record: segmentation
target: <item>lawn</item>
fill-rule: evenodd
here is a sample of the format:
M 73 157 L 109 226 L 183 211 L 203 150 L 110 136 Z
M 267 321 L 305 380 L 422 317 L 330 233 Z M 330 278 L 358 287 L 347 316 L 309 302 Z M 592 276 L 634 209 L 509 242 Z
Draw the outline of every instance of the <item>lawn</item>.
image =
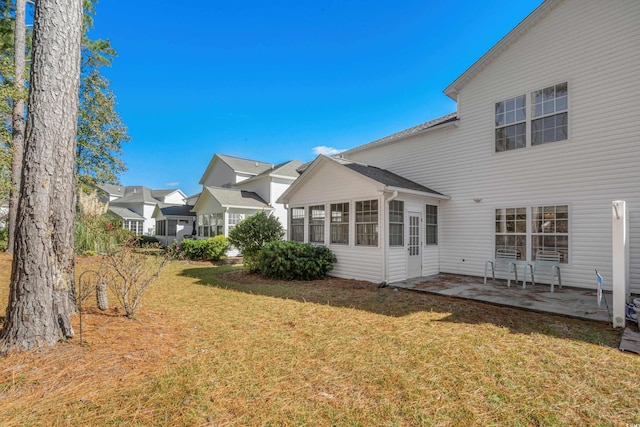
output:
M 381 289 L 370 283 L 331 279 L 305 283 L 281 283 L 262 280 L 234 266 L 216 267 L 203 263 L 171 262 L 149 290 L 137 320 L 126 319 L 111 297 L 109 312 L 99 313 L 92 298 L 84 314 L 83 345 L 79 344 L 77 315 L 73 318 L 77 336 L 52 348 L 30 353 L 11 354 L 0 362 L 0 425 L 205 425 L 228 426 L 280 425 L 416 426 L 421 425 L 613 425 L 640 423 L 640 357 L 617 350 L 621 331 L 612 330 L 608 325 L 387 288 Z M 0 302 L 7 299 L 10 258 L 0 253 Z M 79 258 L 77 274 L 93 266 L 97 258 Z

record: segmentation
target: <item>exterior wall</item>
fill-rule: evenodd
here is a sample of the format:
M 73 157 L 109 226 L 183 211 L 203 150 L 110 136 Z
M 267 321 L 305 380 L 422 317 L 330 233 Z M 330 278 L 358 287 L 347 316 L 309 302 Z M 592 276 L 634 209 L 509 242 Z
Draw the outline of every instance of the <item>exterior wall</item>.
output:
M 288 212 L 284 204 L 278 203 L 276 202 L 281 195 L 289 188 L 293 181 L 287 181 L 279 179 L 273 179 L 270 188 L 270 197 L 268 201 L 275 209 L 273 214 L 277 217 L 285 230 L 287 230 L 288 222 Z
M 563 284 L 591 288 L 595 287 L 595 267 L 611 285 L 611 202 L 617 199 L 626 200 L 630 215 L 631 288 L 640 293 L 640 148 L 639 144 L 640 124 L 640 84 L 640 2 L 629 0 L 610 2 L 566 0 L 496 58 L 460 91 L 458 96 L 459 124 L 457 128 L 429 132 L 403 141 L 352 153 L 349 158 L 385 168 L 450 196 L 451 200 L 440 203 L 440 271 L 482 276 L 485 261 L 494 257 L 494 213 L 496 208 L 559 205 L 570 205 L 569 239 L 570 261 L 562 266 Z M 498 153 L 494 150 L 494 109 L 497 102 L 563 82 L 569 83 L 569 140 Z
M 155 235 L 155 218 L 153 218 L 153 214 L 156 206 L 156 204 L 144 204 L 142 207 L 142 213 L 140 213 L 144 218 L 143 233 L 146 235 Z
M 236 183 L 236 176 L 234 171 L 227 164 L 223 162 L 218 159 L 216 159 L 215 163 L 209 174 L 205 177 L 203 183 L 202 181 L 203 186 L 221 187 Z
M 384 280 L 384 258 L 383 239 L 386 228 L 384 226 L 385 220 L 383 199 L 376 187 L 363 179 L 354 179 L 354 175 L 344 170 L 341 166 L 324 164 L 315 170 L 304 172 L 310 173 L 302 191 L 295 191 L 289 201 L 289 207 L 305 207 L 305 242 L 308 242 L 308 213 L 307 206 L 312 205 L 325 204 L 325 213 L 329 208 L 329 203 L 350 203 L 349 228 L 349 244 L 330 244 L 329 224 L 325 223 L 325 245 L 333 251 L 337 259 L 333 269 L 329 274 L 337 277 L 380 282 Z M 355 227 L 354 200 L 371 200 L 376 198 L 379 202 L 379 243 L 377 247 L 355 246 Z
M 166 197 L 165 196 L 164 203 L 171 204 L 186 204 L 186 199 L 180 192 L 176 191 L 177 192 L 172 193 Z

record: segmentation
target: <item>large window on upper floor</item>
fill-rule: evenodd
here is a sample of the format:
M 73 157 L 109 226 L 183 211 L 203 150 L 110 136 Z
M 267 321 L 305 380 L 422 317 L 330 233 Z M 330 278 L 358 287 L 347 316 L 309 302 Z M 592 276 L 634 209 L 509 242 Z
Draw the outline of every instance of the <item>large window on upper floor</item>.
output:
M 534 91 L 527 95 L 521 95 L 495 103 L 495 152 L 508 151 L 535 145 L 564 140 L 568 139 L 568 85 L 567 82 Z M 528 104 L 531 106 L 530 110 L 526 109 Z
M 506 151 L 526 147 L 526 102 L 525 95 L 521 95 L 495 104 L 495 144 L 496 152 Z
M 568 96 L 567 83 L 562 83 L 532 93 L 532 108 L 533 118 L 531 124 L 531 144 L 536 145 L 568 139 L 568 128 L 567 124 L 568 108 Z

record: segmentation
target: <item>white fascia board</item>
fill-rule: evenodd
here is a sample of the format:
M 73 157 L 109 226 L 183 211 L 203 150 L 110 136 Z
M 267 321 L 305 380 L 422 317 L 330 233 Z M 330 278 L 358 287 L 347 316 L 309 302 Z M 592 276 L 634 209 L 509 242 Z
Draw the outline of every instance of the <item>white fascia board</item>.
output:
M 414 190 L 391 186 L 386 186 L 385 191 L 391 192 L 396 191 L 399 193 L 409 194 L 414 195 L 445 200 L 450 200 L 451 198 L 450 196 L 442 195 L 438 194 L 430 193 Z

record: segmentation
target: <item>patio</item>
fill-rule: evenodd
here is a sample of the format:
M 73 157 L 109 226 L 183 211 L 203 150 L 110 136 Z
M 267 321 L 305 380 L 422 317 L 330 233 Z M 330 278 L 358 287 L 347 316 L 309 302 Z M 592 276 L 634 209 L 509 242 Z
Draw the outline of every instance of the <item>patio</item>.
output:
M 507 287 L 507 281 L 498 279 L 494 282 L 489 279 L 484 286 L 482 277 L 447 274 L 440 274 L 429 277 L 420 277 L 390 284 L 390 287 L 399 288 L 485 302 L 492 304 L 517 308 L 540 312 L 611 323 L 609 312 L 612 310 L 612 296 L 610 292 L 604 291 L 602 306 L 598 307 L 595 289 L 587 289 L 555 286 L 554 294 L 550 292 L 550 285 L 544 284 L 537 284 L 533 287 L 529 282 L 524 290 L 521 283 L 512 283 L 511 287 Z

